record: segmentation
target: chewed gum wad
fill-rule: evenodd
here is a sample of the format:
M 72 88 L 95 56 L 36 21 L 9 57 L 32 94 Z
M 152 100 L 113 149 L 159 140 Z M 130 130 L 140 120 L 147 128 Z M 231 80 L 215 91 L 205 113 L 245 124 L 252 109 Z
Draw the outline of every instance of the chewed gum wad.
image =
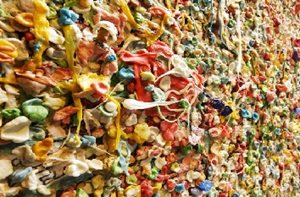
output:
M 202 196 L 227 197 L 300 196 L 300 89 L 300 2 L 295 0 L 107 0 L 0 0 L 0 196 L 97 197 L 173 197 Z

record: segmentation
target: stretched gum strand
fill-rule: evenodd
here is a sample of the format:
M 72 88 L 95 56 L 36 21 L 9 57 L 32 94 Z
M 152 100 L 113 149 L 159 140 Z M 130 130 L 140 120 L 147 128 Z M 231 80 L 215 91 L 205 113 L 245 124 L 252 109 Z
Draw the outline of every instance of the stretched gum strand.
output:
M 45 50 L 48 48 L 49 44 L 49 22 L 47 19 L 47 14 L 49 9 L 45 1 L 46 0 L 33 0 L 34 6 L 35 4 L 35 9 L 33 15 L 33 19 L 35 31 L 35 36 L 37 40 L 41 43 L 41 46 L 37 53 L 35 53 L 33 58 L 35 63 L 31 69 L 33 70 L 37 67 L 43 66 L 42 65 L 42 56 Z
M 76 49 L 75 48 L 75 44 L 73 38 L 73 30 L 71 25 L 69 25 L 63 27 L 63 31 L 65 36 L 65 42 L 67 61 L 69 66 L 73 72 L 72 79 L 73 77 L 73 84 L 76 84 L 78 80 L 78 75 L 75 70 L 74 65 L 74 54 Z M 76 97 L 74 94 L 75 92 L 74 88 L 72 91 L 72 96 L 75 106 L 78 107 L 77 117 L 78 123 L 76 130 L 76 133 L 79 134 L 82 120 L 83 118 L 83 107 L 81 101 L 81 99 Z
M 117 150 L 120 140 L 121 136 L 123 132 L 121 126 L 121 106 L 119 102 L 111 96 L 110 95 L 106 95 L 107 98 L 111 101 L 116 104 L 117 108 L 116 124 L 115 122 L 115 124 L 117 133 L 116 134 L 115 145 L 114 149 Z

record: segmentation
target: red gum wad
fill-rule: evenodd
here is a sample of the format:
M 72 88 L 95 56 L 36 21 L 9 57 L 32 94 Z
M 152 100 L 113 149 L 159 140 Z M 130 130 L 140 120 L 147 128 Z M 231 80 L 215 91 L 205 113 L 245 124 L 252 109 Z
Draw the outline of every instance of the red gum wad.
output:
M 162 121 L 160 124 L 160 129 L 163 135 L 164 140 L 169 141 L 173 141 L 174 139 L 174 134 L 177 130 L 178 128 L 178 124 L 176 123 L 170 123 L 166 121 Z

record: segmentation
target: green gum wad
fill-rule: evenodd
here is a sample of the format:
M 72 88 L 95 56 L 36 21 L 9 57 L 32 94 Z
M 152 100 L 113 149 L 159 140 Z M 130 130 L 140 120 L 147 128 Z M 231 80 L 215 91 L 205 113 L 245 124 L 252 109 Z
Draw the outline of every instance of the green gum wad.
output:
M 80 189 L 77 189 L 76 193 L 76 197 L 88 197 L 89 196 L 84 190 L 79 188 Z
M 112 171 L 114 175 L 118 175 L 122 173 L 123 172 L 122 168 L 118 165 L 119 161 L 119 157 L 118 159 L 114 161 L 112 168 Z
M 154 180 L 159 174 L 159 172 L 157 168 L 152 168 L 150 174 L 148 175 L 149 179 Z
M 37 98 L 35 98 L 24 102 L 22 105 L 22 110 L 25 116 L 29 118 L 31 121 L 36 122 L 41 122 L 45 120 L 48 115 L 48 110 L 46 107 L 42 106 L 42 100 Z
M 28 117 L 28 118 L 34 122 L 41 122 L 46 118 L 48 114 L 48 110 L 45 107 L 41 106 L 25 106 L 24 108 L 23 106 L 23 111 L 24 115 Z
M 3 109 L 1 113 L 2 117 L 6 118 L 7 119 L 13 119 L 20 116 L 21 115 L 21 111 L 17 108 L 11 108 L 9 109 Z

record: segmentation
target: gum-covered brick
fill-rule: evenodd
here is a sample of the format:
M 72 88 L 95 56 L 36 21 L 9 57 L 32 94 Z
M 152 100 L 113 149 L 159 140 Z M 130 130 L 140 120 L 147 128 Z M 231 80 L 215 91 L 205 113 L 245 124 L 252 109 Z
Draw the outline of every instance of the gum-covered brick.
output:
M 250 196 L 298 196 L 300 189 L 299 166 L 300 152 L 300 117 L 299 90 L 300 46 L 299 23 L 300 4 L 291 0 L 242 0 L 236 1 L 212 0 L 148 1 L 122 0 L 115 1 L 63 0 L 8 0 L 0 2 L 0 161 L 3 166 L 0 177 L 0 192 L 7 196 L 108 197 L 158 197 L 211 196 L 227 197 Z

